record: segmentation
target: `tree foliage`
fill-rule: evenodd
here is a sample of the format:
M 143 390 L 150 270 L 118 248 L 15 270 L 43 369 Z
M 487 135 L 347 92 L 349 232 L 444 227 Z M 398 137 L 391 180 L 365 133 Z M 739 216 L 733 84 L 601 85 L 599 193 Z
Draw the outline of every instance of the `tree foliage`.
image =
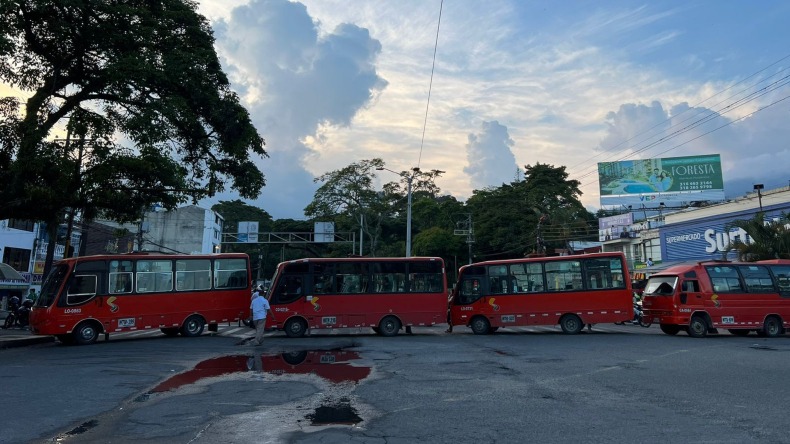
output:
M 496 258 L 521 257 L 527 254 L 555 248 L 565 248 L 570 240 L 591 239 L 594 234 L 587 221 L 595 219 L 584 207 L 579 198 L 581 194 L 578 181 L 569 179 L 564 166 L 559 167 L 539 163 L 525 166 L 525 179 L 498 187 L 475 191 L 467 202 L 467 208 L 472 212 L 476 242 L 477 260 Z
M 739 260 L 746 261 L 754 261 L 772 259 L 790 259 L 790 214 L 784 214 L 776 220 L 766 221 L 764 213 L 759 212 L 751 219 L 734 221 L 727 225 L 728 231 L 734 228 L 739 228 L 745 231 L 752 240 L 748 244 L 739 238 L 729 244 L 725 251 L 735 250 Z
M 214 38 L 207 20 L 196 12 L 197 3 L 186 0 L 139 0 L 120 2 L 93 0 L 10 0 L 0 3 L 0 81 L 20 89 L 28 99 L 4 98 L 0 102 L 0 180 L 5 184 L 0 193 L 0 218 L 16 217 L 51 221 L 65 207 L 81 206 L 89 214 L 107 209 L 121 219 L 130 219 L 140 211 L 139 202 L 160 202 L 170 208 L 190 197 L 195 200 L 225 189 L 226 183 L 243 197 L 256 197 L 266 182 L 249 155 L 266 156 L 263 142 L 223 72 L 213 46 Z M 53 135 L 64 128 L 81 146 L 53 142 Z M 74 151 L 89 146 L 92 163 L 75 165 Z M 100 189 L 90 189 L 96 183 L 105 185 Z M 126 148 L 117 140 L 124 137 Z

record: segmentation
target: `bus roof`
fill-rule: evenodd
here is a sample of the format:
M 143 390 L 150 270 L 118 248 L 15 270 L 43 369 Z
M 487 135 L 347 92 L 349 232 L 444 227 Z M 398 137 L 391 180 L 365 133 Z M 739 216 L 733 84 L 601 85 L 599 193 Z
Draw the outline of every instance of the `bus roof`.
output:
M 600 252 L 598 253 L 589 253 L 572 255 L 556 256 L 548 256 L 528 257 L 512 259 L 493 260 L 473 263 L 459 267 L 462 269 L 475 266 L 500 265 L 527 262 L 552 261 L 565 260 L 582 257 L 585 258 L 590 258 L 615 257 L 624 258 L 624 254 L 621 252 Z
M 443 263 L 443 259 L 440 257 L 423 257 L 419 256 L 417 257 L 354 257 L 332 258 L 302 258 L 281 262 L 278 266 L 285 264 L 311 262 L 379 262 L 383 261 L 388 262 L 419 261 L 439 261 Z
M 85 256 L 72 257 L 61 259 L 55 262 L 79 262 L 95 260 L 131 259 L 144 258 L 159 258 L 164 259 L 171 258 L 197 258 L 236 257 L 240 258 L 249 256 L 245 253 L 211 253 L 189 254 L 185 254 L 161 252 L 144 252 L 136 252 L 109 254 L 101 254 Z

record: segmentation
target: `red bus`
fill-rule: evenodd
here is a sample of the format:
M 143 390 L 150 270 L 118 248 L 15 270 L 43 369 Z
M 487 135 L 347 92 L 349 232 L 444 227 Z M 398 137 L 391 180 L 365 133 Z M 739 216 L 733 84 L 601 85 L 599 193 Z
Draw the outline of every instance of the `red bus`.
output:
M 782 334 L 790 325 L 790 260 L 770 260 L 749 263 L 720 261 L 706 261 L 677 265 L 655 274 L 649 278 L 643 296 L 644 317 L 659 325 L 664 334 L 674 335 L 683 330 L 693 337 L 703 337 L 710 333 L 717 333 L 719 327 L 728 330 L 731 334 L 743 336 L 754 330 L 761 336 L 774 337 Z
M 446 322 L 448 294 L 444 264 L 442 258 L 426 257 L 405 258 L 309 258 L 280 263 L 275 272 L 267 297 L 278 320 L 274 327 L 283 329 L 289 337 L 302 337 L 310 329 L 352 328 L 369 327 L 382 336 L 396 336 L 402 327 L 429 326 Z
M 476 334 L 492 333 L 501 327 L 548 325 L 559 325 L 566 334 L 578 334 L 585 324 L 610 323 L 630 321 L 633 315 L 633 295 L 626 262 L 623 253 L 594 253 L 581 255 L 529 258 L 481 262 L 461 267 L 458 282 L 453 291 L 450 312 L 452 325 L 466 325 Z
M 219 323 L 235 321 L 246 317 L 249 312 L 251 288 L 249 257 L 241 253 L 189 255 L 143 252 L 111 255 L 99 255 L 65 259 L 56 263 L 43 284 L 40 296 L 34 304 L 30 324 L 32 332 L 39 335 L 54 335 L 63 343 L 89 344 L 95 342 L 102 332 L 107 340 L 110 333 L 159 328 L 166 335 L 199 336 L 207 323 L 210 331 L 216 331 Z

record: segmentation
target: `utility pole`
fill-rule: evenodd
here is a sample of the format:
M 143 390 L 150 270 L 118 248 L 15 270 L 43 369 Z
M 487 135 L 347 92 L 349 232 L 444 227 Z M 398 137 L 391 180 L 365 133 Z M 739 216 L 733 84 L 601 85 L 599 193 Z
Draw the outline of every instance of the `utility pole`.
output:
M 472 264 L 472 245 L 474 242 L 474 235 L 473 230 L 472 217 L 471 213 L 466 213 L 467 219 L 464 221 L 458 222 L 456 225 L 462 228 L 455 229 L 453 235 L 466 236 L 466 242 L 468 245 L 468 256 L 469 264 Z

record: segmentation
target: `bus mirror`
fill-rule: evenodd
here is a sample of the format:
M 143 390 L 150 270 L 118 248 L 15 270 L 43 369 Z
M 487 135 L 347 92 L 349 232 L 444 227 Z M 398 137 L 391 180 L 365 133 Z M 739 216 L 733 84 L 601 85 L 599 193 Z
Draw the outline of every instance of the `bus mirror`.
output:
M 680 296 L 680 303 L 682 304 L 686 304 L 687 300 L 687 294 L 685 293 L 681 293 Z

